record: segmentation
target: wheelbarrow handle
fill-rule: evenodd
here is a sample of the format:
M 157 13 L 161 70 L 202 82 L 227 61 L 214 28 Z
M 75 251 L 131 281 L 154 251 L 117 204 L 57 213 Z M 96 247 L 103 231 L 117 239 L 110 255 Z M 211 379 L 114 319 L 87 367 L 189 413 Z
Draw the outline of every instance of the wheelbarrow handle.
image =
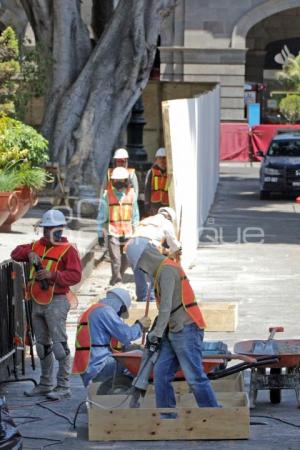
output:
M 230 353 L 226 354 L 213 354 L 203 355 L 203 359 L 215 359 L 234 360 L 239 360 L 244 361 L 249 363 L 253 363 L 257 362 L 257 358 L 253 356 L 246 355 L 240 354 L 233 354 Z
M 260 360 L 252 363 L 250 362 L 243 362 L 225 369 L 213 372 L 208 373 L 207 375 L 210 380 L 214 380 L 228 376 L 250 368 L 254 368 L 264 366 L 268 367 L 271 365 L 278 363 L 278 358 L 275 357 L 277 356 L 272 356 L 268 357 L 262 358 Z

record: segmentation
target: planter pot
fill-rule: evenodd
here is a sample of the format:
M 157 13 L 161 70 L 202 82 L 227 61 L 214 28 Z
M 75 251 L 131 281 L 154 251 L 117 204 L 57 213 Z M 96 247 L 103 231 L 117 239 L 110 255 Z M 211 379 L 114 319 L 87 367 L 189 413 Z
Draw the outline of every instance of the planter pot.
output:
M 10 211 L 10 213 L 0 227 L 0 232 L 11 232 L 11 224 L 26 214 L 27 211 L 33 206 L 37 204 L 37 199 L 36 192 L 32 189 L 27 187 L 23 187 L 18 189 L 14 192 L 16 195 L 18 202 L 18 208 Z
M 10 215 L 11 214 L 15 214 L 18 212 L 19 206 L 19 201 L 16 192 L 0 192 L 0 228 L 1 230 L 1 225 L 7 220 Z

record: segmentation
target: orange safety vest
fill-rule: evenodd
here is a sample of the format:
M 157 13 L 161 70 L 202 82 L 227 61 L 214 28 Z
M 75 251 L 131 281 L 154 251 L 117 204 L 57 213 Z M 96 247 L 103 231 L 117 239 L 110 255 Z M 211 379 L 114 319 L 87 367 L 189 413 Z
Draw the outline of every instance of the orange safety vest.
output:
M 106 189 L 113 188 L 111 179 L 112 171 L 115 169 L 113 168 L 109 168 L 107 174 L 107 185 Z M 129 173 L 129 179 L 131 182 L 132 177 L 135 172 L 135 169 L 133 168 L 126 168 L 126 169 Z
M 171 266 L 177 269 L 180 277 L 182 294 L 181 297 L 182 304 L 171 312 L 171 314 L 173 313 L 182 306 L 193 321 L 201 329 L 205 328 L 206 326 L 201 310 L 195 298 L 194 292 L 186 275 L 181 266 L 172 259 L 166 258 L 161 264 L 158 270 L 154 281 L 154 285 L 156 294 L 156 299 L 158 310 L 160 303 L 160 296 L 158 280 L 158 276 L 164 265 L 165 266 Z
M 117 237 L 129 237 L 133 234 L 132 221 L 132 216 L 133 204 L 135 196 L 133 188 L 128 187 L 126 191 L 125 195 L 120 202 L 115 193 L 113 189 L 107 189 L 107 196 L 109 208 L 109 224 L 108 231 L 110 235 Z
M 112 338 L 109 344 L 105 345 L 101 344 L 92 344 L 91 339 L 89 323 L 89 316 L 95 309 L 104 307 L 105 305 L 98 303 L 91 305 L 81 316 L 77 328 L 76 338 L 75 345 L 75 352 L 72 371 L 73 374 L 81 374 L 85 372 L 89 366 L 91 350 L 92 347 L 111 347 L 112 351 L 118 344 L 117 338 Z
M 71 246 L 71 244 L 67 243 L 61 243 L 61 244 L 52 246 L 48 248 L 44 245 L 39 241 L 32 243 L 32 250 L 41 258 L 42 262 L 43 269 L 52 272 L 56 272 L 58 268 L 59 263 Z M 49 285 L 47 290 L 42 289 L 38 280 L 35 280 L 35 269 L 33 265 L 30 271 L 28 287 L 30 297 L 38 304 L 46 305 L 52 302 L 54 293 L 55 283 Z
M 163 172 L 159 169 L 154 167 L 151 169 L 152 173 L 151 194 L 151 195 L 150 199 L 152 204 L 153 203 L 160 203 L 163 205 L 168 206 L 169 204 L 169 200 L 168 189 L 169 185 L 168 180 L 168 176 L 166 172 Z

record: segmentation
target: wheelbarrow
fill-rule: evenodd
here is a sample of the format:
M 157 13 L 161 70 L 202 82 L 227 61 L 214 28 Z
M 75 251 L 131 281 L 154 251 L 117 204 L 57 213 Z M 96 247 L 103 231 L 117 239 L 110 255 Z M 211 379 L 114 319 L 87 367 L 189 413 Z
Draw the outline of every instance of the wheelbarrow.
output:
M 270 356 L 276 356 L 278 362 L 268 363 L 264 366 L 256 367 L 251 368 L 250 390 L 249 394 L 250 402 L 250 407 L 254 408 L 256 404 L 258 390 L 270 390 L 270 403 L 277 404 L 281 402 L 281 389 L 292 389 L 295 391 L 298 409 L 300 406 L 300 400 L 299 396 L 300 388 L 300 340 L 295 339 L 289 340 L 281 340 L 274 339 L 275 332 L 284 332 L 284 327 L 269 327 L 270 337 L 266 340 L 250 340 L 239 342 L 234 345 L 234 353 L 248 356 L 253 356 L 258 358 Z
M 202 361 L 203 367 L 208 376 L 209 379 L 213 380 L 225 377 L 253 367 L 258 367 L 269 363 L 270 364 L 277 361 L 276 357 L 270 356 L 264 356 L 256 358 L 252 355 L 233 354 L 229 352 L 225 354 L 206 354 Z M 98 393 L 99 395 L 110 394 L 118 394 L 127 392 L 131 388 L 132 378 L 125 375 L 118 375 L 105 381 L 99 386 Z M 138 374 L 142 359 L 143 351 L 139 350 L 133 350 L 135 351 L 123 352 L 117 352 L 113 354 L 114 358 L 124 367 L 129 371 L 131 375 L 135 377 Z M 232 366 L 228 368 L 223 368 L 227 362 L 233 360 L 239 360 L 243 362 Z M 184 380 L 184 375 L 181 369 L 175 375 L 175 381 Z M 152 372 L 148 381 L 153 381 L 153 374 Z

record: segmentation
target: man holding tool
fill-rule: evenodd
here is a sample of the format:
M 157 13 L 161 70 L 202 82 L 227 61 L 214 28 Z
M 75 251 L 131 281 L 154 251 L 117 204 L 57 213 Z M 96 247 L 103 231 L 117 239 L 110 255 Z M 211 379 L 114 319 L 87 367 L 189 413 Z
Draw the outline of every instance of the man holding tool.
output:
M 119 365 L 113 356 L 113 348 L 119 341 L 126 349 L 132 341 L 140 338 L 141 334 L 150 328 L 151 320 L 147 317 L 143 317 L 139 319 L 131 326 L 124 323 L 122 319 L 130 317 L 128 311 L 131 304 L 131 298 L 129 294 L 125 289 L 119 288 L 114 288 L 106 292 L 106 297 L 88 308 L 81 316 L 78 324 L 75 348 L 76 348 L 72 372 L 75 374 L 80 374 L 84 385 L 87 386 L 91 380 L 96 381 L 104 381 L 118 374 L 124 373 L 124 368 Z
M 219 406 L 209 380 L 202 367 L 202 346 L 205 324 L 201 311 L 195 299 L 195 295 L 181 266 L 173 260 L 165 257 L 148 241 L 142 238 L 134 238 L 127 247 L 127 256 L 133 269 L 140 269 L 154 277 L 154 285 L 159 313 L 155 325 L 148 335 L 148 342 L 152 349 L 156 346 L 160 348 L 159 354 L 153 357 L 155 352 L 151 351 L 151 357 L 154 363 L 154 378 L 157 408 L 171 408 L 176 406 L 176 401 L 172 384 L 176 371 L 181 368 L 192 391 L 199 407 L 215 407 Z M 132 384 L 139 390 L 139 377 Z M 141 390 L 145 390 L 145 383 L 143 383 Z
M 33 300 L 32 315 L 33 326 L 36 338 L 36 348 L 41 367 L 40 383 L 30 391 L 25 392 L 25 396 L 34 396 L 45 395 L 53 400 L 70 397 L 70 362 L 71 356 L 67 341 L 66 326 L 67 315 L 70 308 L 68 297 L 71 286 L 80 282 L 82 272 L 80 258 L 77 250 L 62 235 L 66 220 L 64 215 L 60 210 L 52 209 L 45 212 L 39 225 L 43 230 L 43 237 L 37 241 L 30 244 L 19 245 L 12 251 L 11 256 L 16 262 L 30 262 L 30 274 L 28 286 L 28 296 Z M 59 364 L 56 387 L 54 387 L 54 356 Z

